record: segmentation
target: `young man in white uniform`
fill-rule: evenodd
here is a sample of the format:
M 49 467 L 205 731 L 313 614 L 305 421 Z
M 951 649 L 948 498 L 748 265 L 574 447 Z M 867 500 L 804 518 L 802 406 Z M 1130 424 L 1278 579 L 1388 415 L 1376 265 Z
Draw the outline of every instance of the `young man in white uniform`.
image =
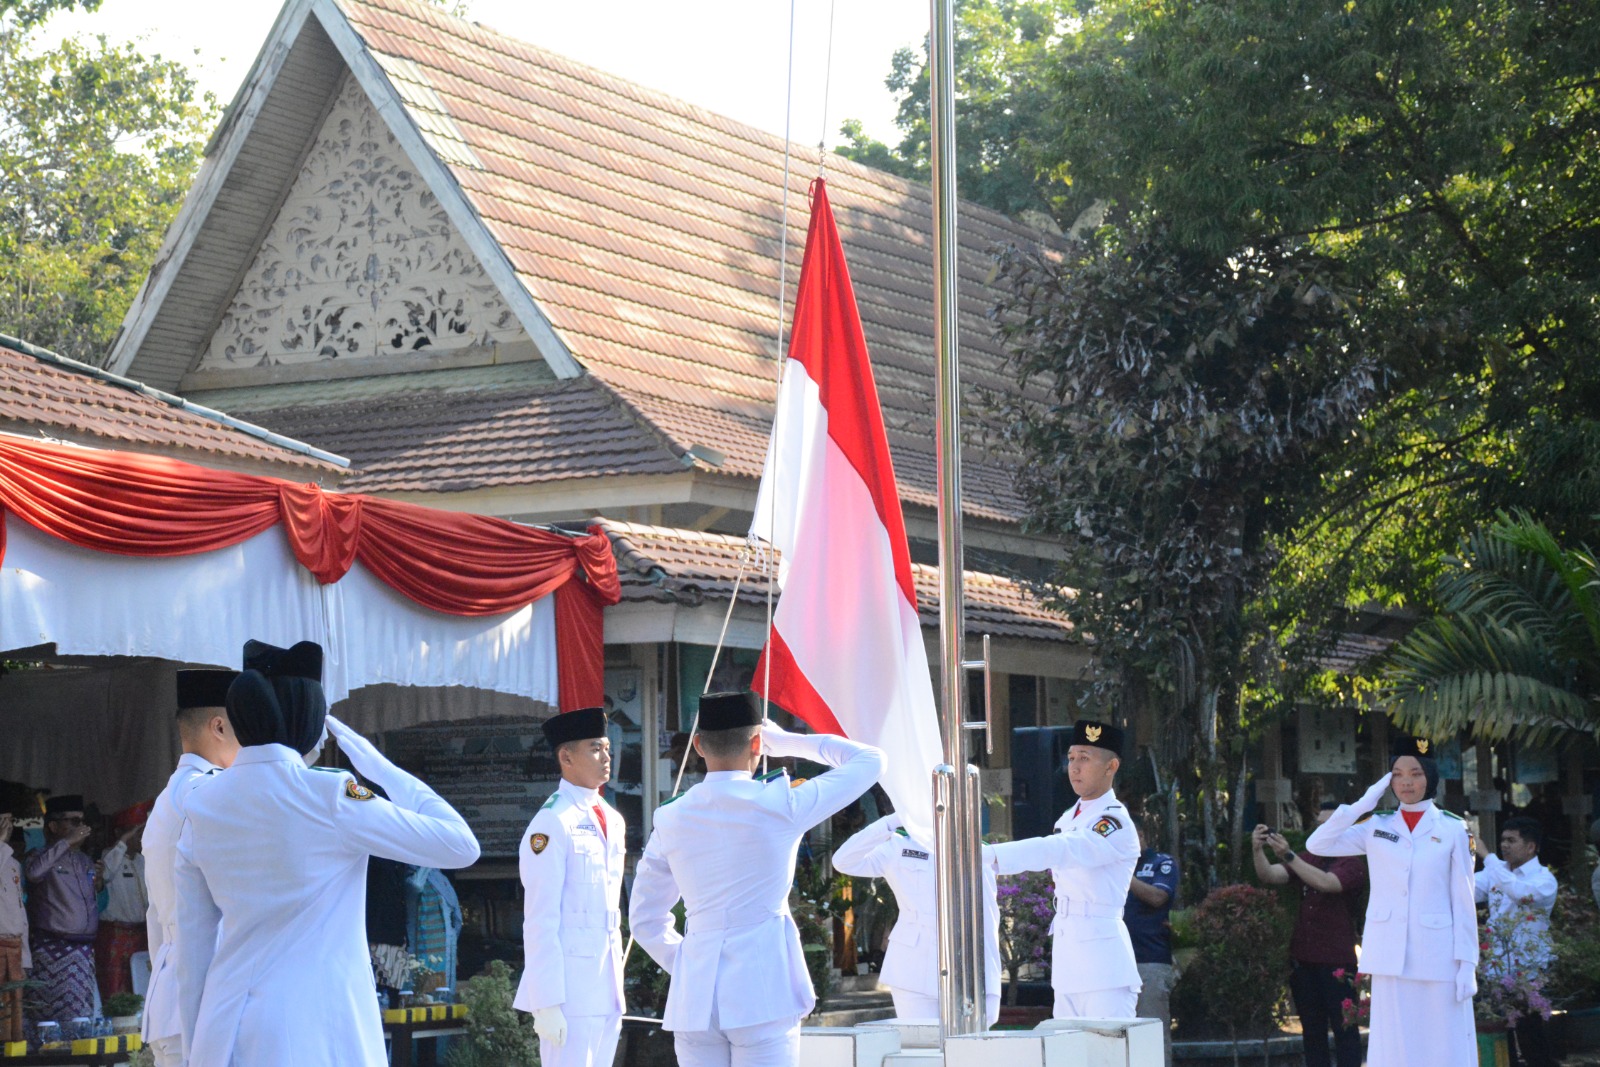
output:
M 286 650 L 252 641 L 245 646 L 245 671 L 228 689 L 227 712 L 242 749 L 228 772 L 210 777 L 189 793 L 177 850 L 178 946 L 182 1026 L 191 1067 L 384 1067 L 388 1064 L 365 933 L 365 888 L 368 856 L 440 868 L 464 867 L 478 859 L 478 844 L 464 820 L 430 788 L 391 763 L 361 736 L 328 716 L 321 686 L 321 648 L 307 641 Z M 346 772 L 312 768 L 327 727 L 357 770 L 388 793 L 384 800 Z
M 612 775 L 605 710 L 591 707 L 557 715 L 543 722 L 544 737 L 554 750 L 562 776 L 558 787 L 531 821 L 519 846 L 519 868 L 525 895 L 523 934 L 526 962 L 513 1005 L 533 1015 L 543 1067 L 610 1067 L 614 1059 L 624 1007 L 620 898 L 626 851 L 626 828 L 622 815 L 599 794 Z
M 798 735 L 761 721 L 759 710 L 747 694 L 731 693 L 702 696 L 694 745 L 707 762 L 707 778 L 659 809 L 631 891 L 630 924 L 636 939 L 672 977 L 662 1026 L 674 1033 L 677 1058 L 682 1067 L 793 1067 L 798 1064 L 800 1022 L 814 1007 L 815 999 L 798 933 L 787 904 L 800 840 L 806 832 L 863 794 L 881 775 L 885 759 L 878 749 L 831 735 Z M 785 772 L 753 777 L 763 752 L 776 757 L 799 757 L 835 769 L 792 786 Z M 679 935 L 671 911 L 681 897 L 686 906 L 686 931 Z
M 837 872 L 858 877 L 884 878 L 893 893 L 900 911 L 891 932 L 878 980 L 890 990 L 898 1019 L 940 1019 L 936 858 L 934 844 L 912 837 L 893 813 L 866 826 L 842 844 L 831 859 Z M 994 1025 L 999 1015 L 1001 983 L 998 943 L 999 914 L 993 865 L 983 864 L 984 916 L 985 1015 L 989 1025 Z
M 1055 1018 L 1134 1018 L 1138 993 L 1142 986 L 1129 933 L 1123 921 L 1125 903 L 1141 848 L 1133 820 L 1112 791 L 1124 740 L 1121 729 L 1102 723 L 1079 719 L 1067 757 L 1069 780 L 1079 800 L 1060 817 L 1051 836 L 997 844 L 984 849 L 999 875 L 1050 869 L 1056 886 L 1056 912 L 1052 927 L 1052 981 Z
M 149 903 L 146 918 L 151 967 L 141 1026 L 144 1043 L 151 1051 L 157 1067 L 180 1067 L 184 1063 L 175 960 L 177 905 L 174 883 L 177 843 L 188 793 L 206 777 L 230 766 L 239 749 L 225 711 L 226 692 L 239 672 L 222 668 L 177 671 L 177 725 L 183 753 L 169 781 L 156 799 L 144 831 L 143 846 Z
M 1477 1051 L 1472 1008 L 1479 948 L 1473 892 L 1473 861 L 1466 823 L 1433 804 L 1439 778 L 1429 740 L 1406 738 L 1397 743 L 1390 771 L 1353 804 L 1342 805 L 1306 840 L 1306 850 L 1324 857 L 1366 854 L 1370 886 L 1359 971 L 1372 976 L 1368 1067 L 1456 1067 L 1476 1061 Z M 1391 784 L 1401 805 L 1399 810 L 1373 811 Z

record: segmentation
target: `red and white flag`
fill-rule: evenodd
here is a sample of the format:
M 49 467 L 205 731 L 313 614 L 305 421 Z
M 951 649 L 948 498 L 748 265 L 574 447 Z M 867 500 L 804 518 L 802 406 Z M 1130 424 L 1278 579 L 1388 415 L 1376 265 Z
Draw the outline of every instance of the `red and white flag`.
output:
M 803 719 L 816 731 L 836 733 L 886 750 L 889 765 L 882 783 L 908 829 L 927 840 L 932 830 L 931 772 L 942 757 L 930 672 L 919 620 L 909 552 L 888 443 L 850 277 L 822 178 L 812 185 L 812 214 L 796 300 L 788 360 L 783 376 L 752 532 L 781 550 L 780 599 L 754 684 L 759 693 L 770 674 L 769 699 Z

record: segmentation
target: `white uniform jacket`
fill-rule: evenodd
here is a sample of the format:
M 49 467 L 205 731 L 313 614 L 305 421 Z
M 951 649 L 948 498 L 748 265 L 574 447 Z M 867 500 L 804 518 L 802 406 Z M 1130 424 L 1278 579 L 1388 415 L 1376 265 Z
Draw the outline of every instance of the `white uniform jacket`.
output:
M 635 938 L 672 977 L 663 1023 L 664 1030 L 709 1031 L 715 1005 L 718 1029 L 725 1030 L 806 1016 L 816 1003 L 798 934 L 788 906 L 799 841 L 807 831 L 863 794 L 881 775 L 885 758 L 878 749 L 831 735 L 799 735 L 774 730 L 765 734 L 769 753 L 778 757 L 795 756 L 836 768 L 792 787 L 784 772 L 757 779 L 745 772 L 716 772 L 657 810 L 652 834 L 638 865 L 630 902 L 630 924 Z M 681 897 L 686 906 L 686 932 L 679 935 L 671 911 Z
M 1140 850 L 1139 837 L 1128 813 L 1110 790 L 1095 800 L 1078 802 L 1057 820 L 1053 835 L 986 846 L 998 875 L 1050 869 L 1055 882 L 1056 912 L 1052 924 L 1052 986 L 1057 993 L 1075 993 L 1126 988 L 1137 991 L 1142 986 L 1130 938 L 1122 917 Z
M 597 793 L 563 780 L 531 822 L 519 846 L 519 868 L 525 894 L 523 932 L 525 966 L 514 1001 L 514 1007 L 527 1012 L 558 1005 L 567 1017 L 622 1015 L 623 1009 L 622 943 L 620 931 L 620 900 L 626 851 L 626 829 L 623 816 Z M 593 809 L 598 803 L 605 814 L 605 829 L 600 826 Z
M 177 973 L 174 956 L 177 916 L 177 901 L 174 883 L 177 844 L 183 821 L 183 807 L 192 788 L 219 769 L 197 754 L 185 753 L 154 803 L 143 834 L 143 849 L 148 905 L 146 920 L 151 967 L 141 1026 L 144 1043 L 180 1036 L 181 1032 Z
M 1553 874 L 1535 857 L 1513 870 L 1497 855 L 1488 855 L 1484 861 L 1484 868 L 1475 875 L 1475 900 L 1488 905 L 1488 926 L 1494 932 L 1488 939 L 1492 958 L 1484 960 L 1484 970 L 1490 974 L 1522 966 L 1541 970 L 1549 965 L 1553 956 L 1549 938 L 1549 920 L 1558 892 L 1557 882 Z
M 1305 850 L 1326 857 L 1366 854 L 1370 888 L 1360 960 L 1360 972 L 1423 981 L 1454 982 L 1460 961 L 1477 965 L 1479 948 L 1473 890 L 1473 862 L 1467 826 L 1460 818 L 1427 801 L 1415 829 L 1409 829 L 1399 811 L 1378 811 L 1365 819 L 1356 805 L 1342 805 L 1307 838 Z
M 909 836 L 896 815 L 887 815 L 857 832 L 835 851 L 832 864 L 838 872 L 858 877 L 884 878 L 894 895 L 900 912 L 889 937 L 879 981 L 887 987 L 930 997 L 939 997 L 938 939 L 936 857 L 934 846 Z M 997 1016 L 1002 982 L 998 944 L 999 917 L 995 875 L 991 864 L 983 864 L 984 948 L 986 1007 L 991 1025 Z
M 341 736 L 341 745 L 356 767 L 386 790 L 389 800 L 378 797 L 346 773 L 307 768 L 295 750 L 277 744 L 244 747 L 227 773 L 211 777 L 189 793 L 177 853 L 179 991 L 187 1062 L 196 1067 L 383 1067 L 387 1060 L 365 931 L 366 872 L 369 855 L 431 867 L 459 868 L 478 859 L 477 841 L 462 818 L 430 788 L 392 764 L 363 740 L 359 746 Z

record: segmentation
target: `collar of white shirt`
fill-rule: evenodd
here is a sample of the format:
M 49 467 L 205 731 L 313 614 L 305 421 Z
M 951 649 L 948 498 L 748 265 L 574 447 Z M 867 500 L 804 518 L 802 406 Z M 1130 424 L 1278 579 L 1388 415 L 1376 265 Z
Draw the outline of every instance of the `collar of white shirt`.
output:
M 563 778 L 558 785 L 558 790 L 584 809 L 590 809 L 600 803 L 601 799 L 598 790 L 585 788 L 575 784 Z
M 717 771 L 707 773 L 702 781 L 708 784 L 712 783 L 750 780 L 754 776 L 748 771 Z
M 206 773 L 218 769 L 217 767 L 198 754 L 185 752 L 181 755 L 178 761 L 178 766 L 191 768 L 201 773 Z
M 303 763 L 303 757 L 291 747 L 274 743 L 241 748 L 235 758 L 234 766 L 276 762 L 292 762 Z

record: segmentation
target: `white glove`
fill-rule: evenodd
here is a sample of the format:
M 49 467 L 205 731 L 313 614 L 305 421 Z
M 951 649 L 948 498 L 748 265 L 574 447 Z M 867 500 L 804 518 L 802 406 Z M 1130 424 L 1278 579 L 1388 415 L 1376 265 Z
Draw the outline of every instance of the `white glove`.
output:
M 807 743 L 810 739 L 805 735 L 789 732 L 770 720 L 766 720 L 760 725 L 763 755 L 782 757 L 808 754 L 814 746 Z
M 362 776 L 388 787 L 383 780 L 386 771 L 394 765 L 364 737 L 331 714 L 326 717 L 327 730 L 338 742 L 341 749 L 354 767 Z
M 564 1046 L 568 1030 L 567 1021 L 559 1005 L 535 1010 L 532 1014 L 534 1027 L 539 1037 L 557 1047 Z
M 1366 791 L 1356 803 L 1355 807 L 1361 811 L 1365 811 L 1375 809 L 1378 803 L 1388 790 L 1393 776 L 1391 772 L 1384 775 Z
M 1459 961 L 1455 981 L 1456 998 L 1458 1002 L 1470 1000 L 1476 994 L 1477 986 L 1474 964 L 1466 961 Z

